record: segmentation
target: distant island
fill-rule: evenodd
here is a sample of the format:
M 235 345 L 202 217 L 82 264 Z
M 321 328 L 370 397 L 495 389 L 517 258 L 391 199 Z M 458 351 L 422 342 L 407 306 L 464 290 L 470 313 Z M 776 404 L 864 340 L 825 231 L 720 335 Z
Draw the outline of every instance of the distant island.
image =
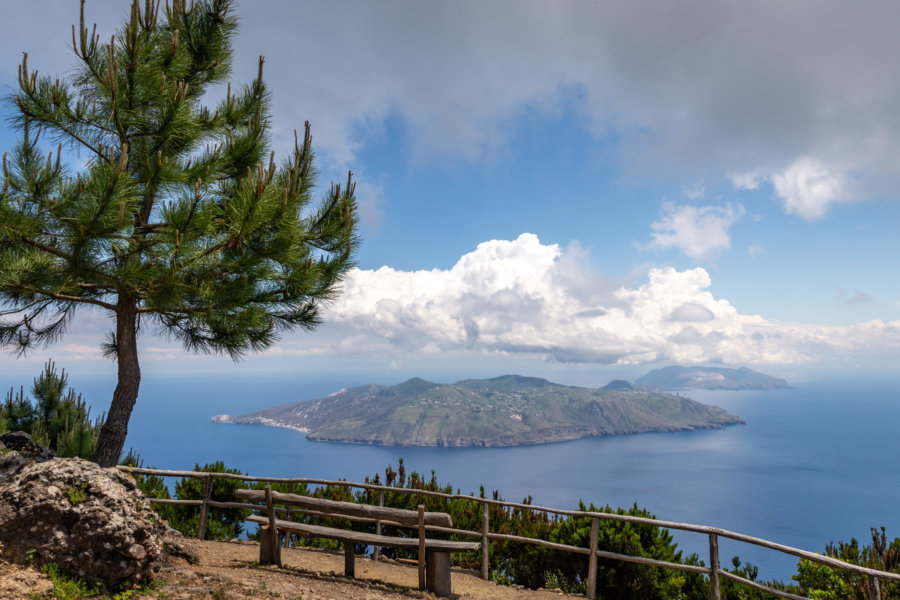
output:
M 305 432 L 309 440 L 382 445 L 419 446 L 464 446 L 493 447 L 548 443 L 596 436 L 679 431 L 714 428 L 744 423 L 722 409 L 679 396 L 642 389 L 593 389 L 561 385 L 538 378 L 507 375 L 490 379 L 471 379 L 452 384 L 434 383 L 417 378 L 392 386 L 368 385 L 339 391 L 325 398 L 286 404 L 243 415 L 217 415 L 210 420 L 219 423 L 256 424 L 288 428 Z
M 635 382 L 637 388 L 646 387 L 672 391 L 677 390 L 695 389 L 714 390 L 766 390 L 791 388 L 786 380 L 761 373 L 748 368 L 725 368 L 696 366 L 692 367 L 676 366 L 671 366 L 651 371 L 639 378 Z

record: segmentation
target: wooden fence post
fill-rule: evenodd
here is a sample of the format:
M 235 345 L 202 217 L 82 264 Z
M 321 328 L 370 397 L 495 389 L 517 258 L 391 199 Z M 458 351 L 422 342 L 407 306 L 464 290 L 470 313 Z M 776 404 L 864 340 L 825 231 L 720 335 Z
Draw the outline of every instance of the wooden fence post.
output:
M 719 569 L 719 556 L 717 535 L 714 533 L 709 533 L 710 562 L 710 577 L 709 581 L 710 587 L 710 600 L 721 600 Z
M 587 590 L 587 597 L 591 600 L 595 599 L 596 591 L 597 563 L 598 538 L 599 534 L 599 518 L 592 517 L 590 544 L 590 551 Z
M 271 553 L 272 559 L 275 564 L 280 567 L 282 566 L 279 540 L 278 533 L 275 522 L 276 518 L 272 495 L 271 485 L 266 484 L 265 489 L 265 494 L 269 532 L 267 540 L 261 536 L 260 544 L 270 542 Z
M 209 510 L 208 504 L 211 498 L 212 484 L 212 473 L 207 473 L 202 501 L 200 520 L 198 530 L 198 540 L 204 540 L 207 526 Z
M 881 587 L 879 577 L 869 575 L 867 583 L 868 591 L 868 596 L 869 600 L 882 600 Z
M 418 557 L 418 582 L 420 591 L 426 589 L 426 574 L 425 570 L 426 566 L 425 531 L 425 524 L 424 505 L 420 504 L 418 507 L 418 532 L 419 536 Z
M 482 560 L 482 579 L 488 580 L 490 576 L 489 549 L 488 533 L 489 531 L 489 503 L 483 502 L 483 509 L 482 538 L 481 542 Z
M 373 558 L 376 562 L 380 560 L 381 546 L 375 546 L 373 554 Z M 382 523 L 380 518 L 376 522 L 376 535 L 382 535 Z M 379 508 L 384 506 L 384 489 L 379 490 Z
M 283 547 L 289 547 L 290 543 L 290 539 L 293 534 L 288 531 L 284 531 L 281 536 L 282 542 Z M 291 504 L 287 504 L 286 520 L 292 521 L 293 512 Z M 294 482 L 288 482 L 288 493 L 293 494 L 294 492 Z

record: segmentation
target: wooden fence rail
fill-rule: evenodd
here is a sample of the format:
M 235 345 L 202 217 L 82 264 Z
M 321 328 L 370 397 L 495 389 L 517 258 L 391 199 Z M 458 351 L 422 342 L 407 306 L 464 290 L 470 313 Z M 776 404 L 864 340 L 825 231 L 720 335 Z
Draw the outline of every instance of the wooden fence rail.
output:
M 483 505 L 482 531 L 473 531 L 430 525 L 424 527 L 428 530 L 480 538 L 482 547 L 481 577 L 488 580 L 490 574 L 490 539 L 532 544 L 551 549 L 589 555 L 589 569 L 587 587 L 587 598 L 594 599 L 598 557 L 602 558 L 708 575 L 710 585 L 710 600 L 721 600 L 720 582 L 725 578 L 776 596 L 796 600 L 810 600 L 805 597 L 778 590 L 723 570 L 720 566 L 718 544 L 719 538 L 725 538 L 770 549 L 833 568 L 867 577 L 868 600 L 882 600 L 881 580 L 900 581 L 900 574 L 861 567 L 830 557 L 743 534 L 714 527 L 601 512 L 577 511 L 483 498 L 468 495 L 402 488 L 366 483 L 310 478 L 263 477 L 222 473 L 154 469 L 118 466 L 123 472 L 164 477 L 205 478 L 203 500 L 149 499 L 152 503 L 200 506 L 201 512 L 198 539 L 204 539 L 210 508 L 247 508 L 253 506 L 243 503 L 214 501 L 210 498 L 213 478 L 233 479 L 248 482 L 287 483 L 291 492 L 297 484 L 342 486 L 378 492 L 380 506 L 384 506 L 384 492 L 391 492 L 477 502 Z M 599 523 L 600 519 L 618 521 L 703 534 L 709 537 L 709 567 L 682 564 L 598 550 Z M 528 510 L 563 516 L 591 518 L 590 548 L 567 545 L 534 538 L 489 532 L 489 510 L 491 505 Z M 316 511 L 286 508 L 276 510 L 281 513 L 301 513 L 316 515 Z M 382 524 L 400 525 L 376 519 L 376 531 L 380 532 Z M 380 548 L 375 548 L 374 559 L 378 559 Z

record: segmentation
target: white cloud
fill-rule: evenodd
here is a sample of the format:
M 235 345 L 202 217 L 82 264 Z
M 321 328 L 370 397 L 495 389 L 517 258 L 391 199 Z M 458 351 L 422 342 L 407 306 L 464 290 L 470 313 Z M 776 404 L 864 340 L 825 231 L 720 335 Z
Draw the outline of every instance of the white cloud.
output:
M 851 201 L 845 175 L 827 167 L 819 160 L 807 156 L 795 161 L 784 170 L 772 176 L 775 192 L 783 203 L 786 212 L 795 214 L 806 220 L 814 220 L 824 216 L 832 204 Z
M 407 272 L 385 267 L 375 270 L 350 270 L 340 297 L 325 310 L 325 326 L 312 334 L 298 331 L 260 355 L 261 360 L 298 358 L 359 357 L 382 359 L 399 364 L 426 358 L 439 362 L 446 356 L 478 357 L 487 354 L 568 362 L 607 364 L 638 364 L 665 361 L 676 363 L 781 364 L 874 359 L 900 355 L 900 322 L 871 321 L 855 325 L 835 326 L 774 322 L 757 315 L 742 314 L 727 300 L 713 296 L 711 275 L 704 269 L 650 268 L 637 285 L 622 285 L 591 269 L 588 252 L 576 243 L 564 249 L 555 244 L 542 244 L 535 235 L 525 233 L 514 240 L 490 240 L 462 257 L 451 269 Z M 89 345 L 78 340 L 29 355 L 29 365 L 53 357 L 62 364 L 75 361 L 110 364 L 101 358 L 96 338 Z M 141 349 L 142 357 L 151 362 L 170 364 L 204 360 L 147 334 Z M 839 297 L 850 305 L 869 298 L 863 291 L 837 289 Z
M 689 322 L 693 321 L 700 322 L 709 321 L 715 319 L 715 314 L 710 310 L 701 304 L 694 302 L 687 302 L 674 310 L 670 315 L 669 319 L 674 321 Z
M 681 272 L 671 268 L 651 268 L 644 283 L 635 287 L 618 286 L 611 294 L 609 279 L 586 268 L 560 278 L 571 251 L 584 255 L 584 249 L 544 245 L 533 234 L 522 234 L 517 240 L 485 242 L 461 258 L 451 269 L 407 272 L 384 267 L 374 271 L 353 269 L 345 282 L 343 294 L 325 316 L 329 327 L 354 330 L 349 343 L 333 347 L 335 353 L 392 357 L 395 361 L 407 356 L 460 352 L 540 356 L 556 361 L 631 364 L 664 361 L 687 363 L 722 362 L 734 364 L 797 363 L 854 356 L 891 354 L 900 351 L 900 322 L 875 321 L 844 327 L 775 323 L 758 316 L 741 314 L 726 300 L 712 296 L 709 272 L 699 267 Z
M 683 191 L 684 195 L 688 198 L 694 200 L 699 200 L 705 198 L 705 187 L 702 181 L 698 181 L 690 186 L 686 187 Z
M 61 360 L 70 361 L 96 361 L 103 358 L 102 351 L 97 347 L 71 343 L 60 346 L 52 355 Z
M 729 178 L 733 187 L 738 190 L 758 190 L 760 183 L 764 178 L 760 172 L 756 171 L 748 171 L 750 172 L 738 173 L 730 173 Z
M 141 357 L 145 360 L 166 362 L 176 360 L 190 360 L 197 357 L 181 347 L 159 347 L 147 346 L 140 349 Z
M 661 208 L 661 219 L 651 224 L 653 240 L 649 246 L 664 249 L 675 247 L 691 258 L 698 259 L 708 258 L 716 252 L 730 247 L 729 229 L 745 212 L 743 206 L 702 206 L 678 205 L 672 202 L 664 202 Z

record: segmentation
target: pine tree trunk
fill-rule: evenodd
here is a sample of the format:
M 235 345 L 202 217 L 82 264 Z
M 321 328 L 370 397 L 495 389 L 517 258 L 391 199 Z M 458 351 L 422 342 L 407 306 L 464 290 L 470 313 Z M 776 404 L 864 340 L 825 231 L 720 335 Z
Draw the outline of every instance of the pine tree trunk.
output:
M 120 295 L 116 315 L 116 356 L 118 368 L 118 381 L 106 420 L 100 432 L 93 461 L 103 467 L 110 467 L 116 465 L 124 445 L 127 434 L 127 425 L 138 395 L 141 378 L 137 347 L 137 307 L 133 299 Z

